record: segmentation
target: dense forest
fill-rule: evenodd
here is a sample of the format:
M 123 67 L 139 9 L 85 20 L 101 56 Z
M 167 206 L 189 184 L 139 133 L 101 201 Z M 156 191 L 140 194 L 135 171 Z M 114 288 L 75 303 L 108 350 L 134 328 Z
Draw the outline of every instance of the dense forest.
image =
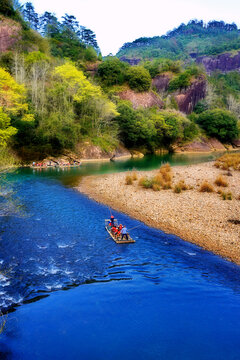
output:
M 239 31 L 234 24 L 230 25 L 222 22 L 212 22 L 205 26 L 200 22 L 193 21 L 169 33 L 164 37 L 153 38 L 150 47 L 146 45 L 149 39 L 140 39 L 131 44 L 125 44 L 118 55 L 126 54 L 129 49 L 133 50 L 138 43 L 145 43 L 140 51 L 151 50 L 151 45 L 156 43 L 159 48 L 154 59 L 149 59 L 150 54 L 142 56 L 141 62 L 135 67 L 111 55 L 103 59 L 94 32 L 80 25 L 75 16 L 67 14 L 60 20 L 52 13 L 37 14 L 32 4 L 28 2 L 24 5 L 8 0 L 0 0 L 0 41 L 10 33 L 9 39 L 10 45 L 0 51 L 0 149 L 1 165 L 14 163 L 18 161 L 23 163 L 61 154 L 67 151 L 78 153 L 79 144 L 89 143 L 107 152 L 117 148 L 121 144 L 130 149 L 140 149 L 144 152 L 153 152 L 160 148 L 171 149 L 174 143 L 184 143 L 200 137 L 215 137 L 228 144 L 239 136 L 240 98 L 240 73 L 235 71 L 223 74 L 217 72 L 209 76 L 205 73 L 204 67 L 186 59 L 196 47 L 200 53 L 216 54 L 222 45 L 221 51 L 239 49 Z M 205 85 L 206 89 L 189 111 L 180 111 L 179 94 L 187 95 L 189 90 L 194 91 L 194 86 L 200 83 Z M 140 103 L 137 107 L 126 94 L 133 96 L 152 96 L 156 101 L 148 107 Z M 167 80 L 165 88 L 158 89 L 154 82 L 158 78 Z

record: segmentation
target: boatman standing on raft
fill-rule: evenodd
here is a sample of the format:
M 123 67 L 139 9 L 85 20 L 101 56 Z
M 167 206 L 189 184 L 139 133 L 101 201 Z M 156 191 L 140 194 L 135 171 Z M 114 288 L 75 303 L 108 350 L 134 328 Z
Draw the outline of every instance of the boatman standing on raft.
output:
M 112 214 L 110 218 L 111 220 L 110 221 L 110 225 L 111 227 L 114 226 L 114 217 Z
M 122 241 L 125 236 L 128 242 L 128 235 L 126 226 L 123 226 L 122 230 L 121 231 L 121 239 Z

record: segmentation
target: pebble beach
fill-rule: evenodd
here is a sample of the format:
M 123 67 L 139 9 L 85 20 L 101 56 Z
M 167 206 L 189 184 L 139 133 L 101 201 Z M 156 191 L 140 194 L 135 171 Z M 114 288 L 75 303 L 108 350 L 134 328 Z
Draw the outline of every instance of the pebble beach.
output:
M 172 188 L 179 180 L 184 180 L 190 189 L 179 193 L 174 193 L 173 189 L 157 191 L 143 188 L 138 184 L 138 180 L 143 176 L 151 177 L 157 174 L 158 170 L 150 171 L 142 171 L 136 172 L 138 179 L 134 181 L 132 185 L 126 185 L 125 179 L 128 172 L 90 176 L 83 178 L 77 189 L 97 201 L 108 205 L 114 209 L 125 213 L 143 222 L 148 225 L 178 236 L 185 240 L 200 246 L 240 265 L 240 172 L 232 170 L 231 176 L 227 176 L 226 171 L 216 168 L 213 162 L 195 165 L 181 166 L 176 166 L 172 168 L 173 180 Z M 232 193 L 232 200 L 223 200 L 218 192 L 223 189 L 213 183 L 218 175 L 222 175 L 226 180 L 229 186 L 223 190 Z M 214 186 L 214 192 L 210 193 L 198 191 L 204 179 Z

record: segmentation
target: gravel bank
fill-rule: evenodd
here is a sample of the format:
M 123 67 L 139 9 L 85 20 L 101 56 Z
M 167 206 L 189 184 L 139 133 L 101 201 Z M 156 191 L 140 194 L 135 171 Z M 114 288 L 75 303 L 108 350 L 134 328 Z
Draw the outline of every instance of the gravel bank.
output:
M 214 185 L 215 193 L 199 193 L 199 187 L 203 180 L 208 180 L 212 185 L 219 174 L 225 175 L 226 171 L 216 169 L 212 163 L 205 163 L 196 165 L 172 167 L 174 185 L 180 180 L 184 178 L 186 184 L 194 188 L 178 194 L 174 193 L 173 190 L 163 190 L 154 192 L 152 189 L 144 189 L 138 185 L 138 180 L 132 185 L 125 185 L 125 177 L 127 173 L 120 173 L 105 175 L 85 177 L 79 185 L 78 189 L 97 201 L 104 203 L 119 211 L 123 212 L 142 221 L 148 225 L 158 228 L 166 232 L 174 234 L 186 240 L 240 264 L 240 224 L 233 224 L 227 220 L 240 220 L 240 200 L 238 199 L 240 195 L 240 172 L 232 171 L 232 176 L 224 176 L 229 185 L 227 188 L 220 188 Z M 233 196 L 233 200 L 223 200 L 217 192 L 220 189 L 227 192 L 231 192 Z M 155 170 L 146 172 L 137 172 L 138 179 L 142 176 L 153 176 L 159 171 Z M 112 194 L 115 194 L 114 199 Z

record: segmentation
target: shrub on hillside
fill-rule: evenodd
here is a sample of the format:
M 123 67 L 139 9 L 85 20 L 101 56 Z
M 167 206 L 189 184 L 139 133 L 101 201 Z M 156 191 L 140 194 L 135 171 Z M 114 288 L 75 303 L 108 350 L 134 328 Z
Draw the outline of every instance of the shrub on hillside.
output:
M 151 77 L 148 70 L 141 66 L 133 66 L 128 69 L 127 74 L 127 80 L 130 87 L 130 88 L 139 92 L 147 91 L 150 89 L 151 83 Z
M 109 57 L 108 59 L 103 62 L 98 66 L 97 75 L 101 80 L 104 85 L 109 86 L 116 85 L 120 85 L 124 83 L 126 79 L 126 73 L 129 66 L 129 65 L 123 62 L 122 62 L 117 58 L 113 57 Z
M 226 142 L 230 141 L 238 137 L 239 133 L 237 122 L 237 119 L 234 114 L 226 110 L 215 108 L 217 109 L 209 110 L 205 111 L 200 114 L 198 120 L 199 125 L 205 130 L 208 136 L 215 137 L 221 141 Z

